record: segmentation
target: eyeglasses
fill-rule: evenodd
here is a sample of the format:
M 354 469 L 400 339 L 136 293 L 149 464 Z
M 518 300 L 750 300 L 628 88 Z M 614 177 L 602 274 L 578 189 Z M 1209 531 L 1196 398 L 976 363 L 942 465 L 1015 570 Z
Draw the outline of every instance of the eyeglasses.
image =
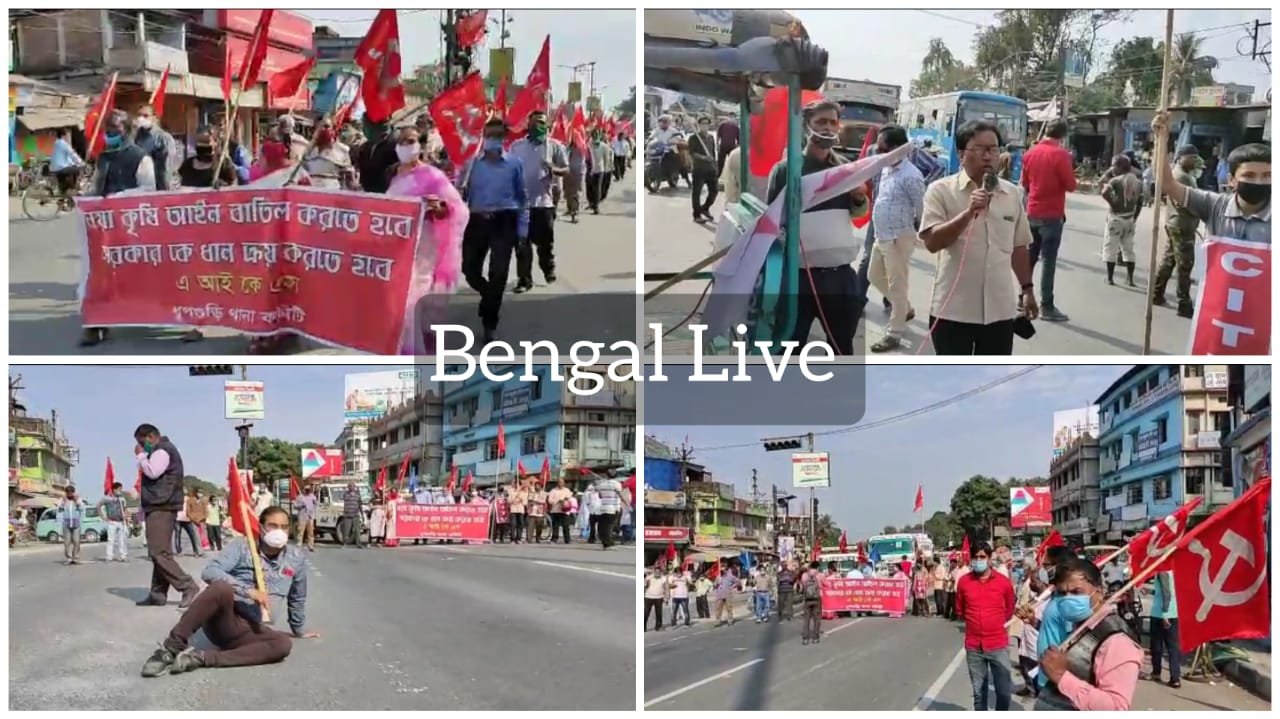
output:
M 976 155 L 985 156 L 998 156 L 1000 152 L 1000 146 L 975 146 L 971 145 L 966 148 L 965 152 L 971 152 Z

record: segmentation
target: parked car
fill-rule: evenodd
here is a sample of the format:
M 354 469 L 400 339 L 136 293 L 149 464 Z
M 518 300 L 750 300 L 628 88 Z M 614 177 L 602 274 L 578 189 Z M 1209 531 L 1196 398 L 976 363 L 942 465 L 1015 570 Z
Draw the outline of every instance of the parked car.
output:
M 97 507 L 89 506 L 84 509 L 81 525 L 81 541 L 90 543 L 105 540 L 107 534 L 105 522 L 99 514 Z M 49 508 L 41 516 L 36 527 L 36 537 L 51 542 L 58 542 L 62 540 L 62 519 L 60 510 L 56 508 Z

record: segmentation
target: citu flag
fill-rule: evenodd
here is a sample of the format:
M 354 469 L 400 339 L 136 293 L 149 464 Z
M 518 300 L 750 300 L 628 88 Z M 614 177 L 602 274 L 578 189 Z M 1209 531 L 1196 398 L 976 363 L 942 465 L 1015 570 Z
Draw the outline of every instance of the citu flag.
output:
M 866 226 L 871 221 L 871 208 L 874 201 L 871 191 L 871 183 L 869 180 L 865 186 L 867 192 L 868 204 L 868 209 L 865 214 L 852 218 L 852 223 L 854 227 L 860 229 Z M 864 142 L 859 155 L 859 159 L 867 157 L 876 137 L 879 133 L 872 131 L 867 131 Z M 916 511 L 920 511 L 919 507 Z
M 113 485 L 115 482 L 115 475 L 112 463 L 109 457 L 107 460 L 104 475 L 104 485 L 103 492 L 104 496 L 109 496 L 112 490 Z
M 356 96 L 349 102 L 344 104 L 335 111 L 332 125 L 336 128 L 341 128 L 348 122 L 355 107 L 360 100 L 358 90 Z
M 923 511 L 923 489 L 922 484 L 919 485 L 915 499 L 913 511 L 917 513 Z
M 163 116 L 163 107 L 166 95 L 168 78 L 169 80 L 171 65 L 166 65 L 161 77 L 148 102 L 154 110 L 157 120 Z
M 481 145 L 488 101 L 480 74 L 475 72 L 438 93 L 429 104 L 428 112 L 435 123 L 447 156 L 455 166 L 461 167 L 476 154 Z
M 751 176 L 767 177 L 775 166 L 782 158 L 787 145 L 788 119 L 788 87 L 775 87 L 765 91 L 761 113 L 750 117 L 750 143 L 749 154 Z M 822 94 L 815 91 L 801 90 L 801 102 L 802 106 L 823 98 Z
M 970 561 L 971 552 L 969 538 L 967 534 L 963 538 L 961 550 L 962 561 L 966 563 Z
M 1269 557 L 1266 521 L 1269 500 L 1270 478 L 1265 476 L 1231 503 L 1185 534 L 1178 542 L 1170 560 L 1179 611 L 1179 641 L 1184 652 L 1190 652 L 1208 642 L 1235 639 L 1264 638 L 1270 636 Z
M 301 488 L 295 475 L 290 471 L 290 481 L 288 498 L 292 501 L 296 500 L 301 493 Z
M 89 133 L 86 159 L 94 159 L 105 146 L 105 134 L 104 130 L 106 117 L 114 110 L 118 73 L 113 73 L 108 81 L 104 91 L 90 108 L 84 120 L 85 131 Z
M 498 455 L 500 458 L 505 456 L 506 450 L 506 445 L 504 424 L 500 420 L 497 431 L 497 447 Z
M 1037 564 L 1041 564 L 1048 549 L 1057 546 L 1064 546 L 1065 542 L 1062 536 L 1058 530 L 1053 530 L 1039 545 L 1036 551 L 1036 560 Z
M 383 123 L 406 104 L 404 87 L 400 84 L 401 64 L 397 15 L 394 9 L 379 10 L 368 32 L 355 51 L 354 62 L 365 72 L 361 89 L 365 107 L 365 113 L 371 122 Z
M 818 544 L 816 540 L 812 549 L 810 562 L 818 562 L 820 555 L 820 548 Z
M 720 561 L 718 559 L 713 565 L 711 569 L 707 573 L 707 577 L 713 580 L 715 580 L 719 578 L 721 571 Z
M 503 76 L 496 90 L 493 105 L 493 114 L 498 117 L 505 118 L 507 107 L 507 93 L 508 87 L 507 78 Z
M 405 478 L 408 476 L 411 457 L 410 453 L 406 452 L 398 471 L 397 482 L 397 486 L 403 485 Z
M 253 507 L 245 483 L 241 481 L 242 474 L 238 469 L 234 458 L 230 458 L 229 462 L 228 481 L 228 512 L 232 525 L 233 530 L 243 535 L 259 536 L 260 528 L 258 519 L 253 512 Z M 247 480 L 247 474 L 242 476 Z
M 1136 576 L 1153 561 L 1176 543 L 1185 533 L 1189 513 L 1204 501 L 1202 496 L 1196 496 L 1192 500 L 1135 537 L 1128 545 L 1128 556 L 1132 576 Z
M 545 488 L 551 479 L 551 470 L 548 456 L 544 456 L 544 458 L 540 473 L 541 486 Z
M 457 46 L 461 49 L 466 49 L 477 45 L 485 36 L 487 29 L 487 10 L 472 10 L 469 14 L 456 22 L 456 36 Z
M 577 147 L 582 152 L 586 152 L 587 143 L 586 138 L 586 119 L 581 106 L 577 106 L 568 130 L 570 143 Z
M 839 550 L 841 554 L 847 553 L 848 549 L 847 540 L 847 530 L 842 532 L 839 541 Z
M 508 123 L 513 135 L 520 136 L 526 134 L 529 115 L 535 111 L 547 112 L 548 106 L 548 99 L 551 89 L 550 56 L 550 35 L 546 35 L 541 50 L 528 75 L 525 84 L 516 95 L 507 114 Z
M 677 550 L 673 542 L 669 541 L 668 546 L 666 550 L 666 559 L 668 563 L 673 562 L 677 558 L 678 554 Z
M 566 112 L 566 104 L 562 103 L 558 108 L 551 126 L 550 138 L 567 146 L 569 140 L 568 120 L 565 116 Z

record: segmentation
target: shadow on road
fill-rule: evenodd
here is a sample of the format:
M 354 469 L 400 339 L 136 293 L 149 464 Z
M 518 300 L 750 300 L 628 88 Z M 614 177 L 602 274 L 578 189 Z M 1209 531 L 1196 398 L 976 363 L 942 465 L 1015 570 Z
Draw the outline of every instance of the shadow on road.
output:
M 108 587 L 106 590 L 107 593 L 116 597 L 127 600 L 133 603 L 146 599 L 149 594 L 149 588 L 129 587 Z
M 935 702 L 928 707 L 928 711 L 962 711 L 967 712 L 972 710 L 972 706 L 962 706 L 947 702 Z
M 17 300 L 45 300 L 76 301 L 76 286 L 72 284 L 44 282 L 10 282 L 9 289 L 10 301 Z
M 748 670 L 743 689 L 733 709 L 735 711 L 759 710 L 764 708 L 766 703 L 766 693 L 769 687 L 770 677 L 774 672 L 774 664 L 779 643 L 781 629 L 781 621 L 768 621 L 760 640 L 762 661 L 755 664 Z

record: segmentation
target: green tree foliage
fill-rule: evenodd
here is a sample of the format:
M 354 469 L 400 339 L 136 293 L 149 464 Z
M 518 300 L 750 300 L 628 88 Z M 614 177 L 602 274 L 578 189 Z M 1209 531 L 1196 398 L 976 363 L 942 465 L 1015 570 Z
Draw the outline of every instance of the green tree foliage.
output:
M 191 490 L 196 489 L 200 490 L 205 497 L 216 496 L 225 496 L 227 492 L 225 482 L 219 483 L 210 482 L 193 475 L 186 475 L 183 479 L 183 483 L 184 491 L 189 494 Z
M 886 535 L 899 533 L 899 529 L 893 525 L 885 525 L 882 529 L 882 534 Z
M 815 528 L 816 539 L 819 546 L 834 546 L 838 545 L 842 531 L 828 514 L 819 514 Z
M 634 117 L 636 113 L 636 105 L 637 101 L 636 86 L 630 86 L 629 96 L 624 100 L 616 105 L 613 109 L 615 115 L 621 117 Z
M 313 442 L 296 443 L 281 439 L 251 436 L 248 443 L 249 467 L 253 470 L 255 485 L 267 481 L 272 488 L 277 480 L 288 479 L 291 473 L 295 476 L 301 478 L 301 449 L 311 447 L 324 446 L 323 443 Z M 241 459 L 237 454 L 237 465 Z
M 1010 508 L 1008 488 L 993 478 L 981 475 L 975 475 L 967 480 L 956 490 L 951 499 L 951 513 L 957 523 L 972 540 L 987 538 L 994 534 L 994 526 L 1008 520 Z
M 981 81 L 975 68 L 967 65 L 957 59 L 941 38 L 931 38 L 927 53 L 922 61 L 920 74 L 910 84 L 909 91 L 910 97 L 920 97 L 959 90 L 980 89 Z
M 1099 29 L 1110 23 L 1127 20 L 1133 11 L 1108 10 L 1066 9 L 1049 10 L 1015 9 L 999 11 L 996 23 L 978 32 L 974 39 L 974 64 L 983 82 L 996 91 L 1032 101 L 1045 100 L 1061 93 L 1065 53 L 1069 47 L 1084 55 L 1086 68 L 1095 68 L 1096 41 Z
M 923 523 L 923 533 L 928 535 L 936 547 L 941 548 L 961 541 L 963 532 L 962 528 L 949 513 L 942 511 L 937 511 Z
M 1171 55 L 1170 82 L 1170 105 L 1189 102 L 1193 87 L 1213 84 L 1213 70 L 1218 66 L 1218 62 L 1214 57 L 1202 56 L 1202 36 L 1188 34 L 1177 35 L 1174 39 Z

